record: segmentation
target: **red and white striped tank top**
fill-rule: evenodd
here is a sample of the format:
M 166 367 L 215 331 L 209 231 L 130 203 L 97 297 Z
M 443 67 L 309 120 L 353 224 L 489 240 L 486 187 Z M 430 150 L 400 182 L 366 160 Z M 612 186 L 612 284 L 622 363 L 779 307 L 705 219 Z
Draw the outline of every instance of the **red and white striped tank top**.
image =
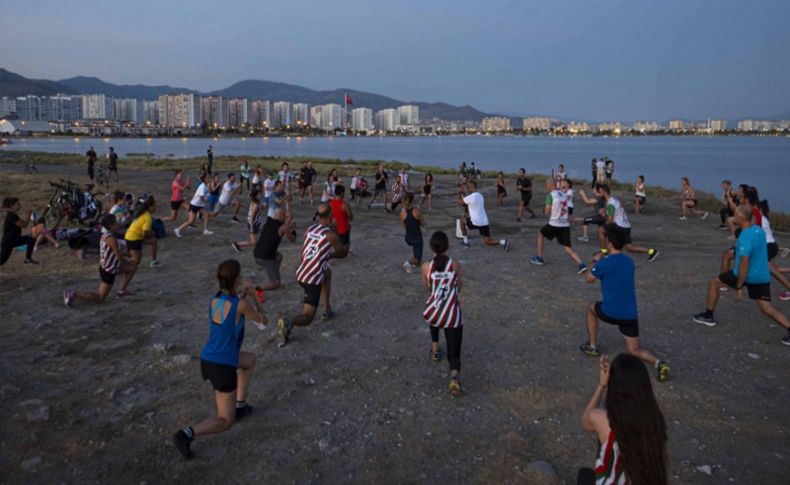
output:
M 327 238 L 330 227 L 319 224 L 314 224 L 307 229 L 305 233 L 305 239 L 302 248 L 302 259 L 296 273 L 298 283 L 317 285 L 322 283 L 325 271 L 328 265 L 328 258 L 331 246 Z
M 427 301 L 423 316 L 427 323 L 438 328 L 456 328 L 462 326 L 462 317 L 460 305 L 458 298 L 458 276 L 454 269 L 452 259 L 448 259 L 445 269 L 439 270 L 436 266 L 435 260 L 431 262 L 429 276 L 431 284 L 431 293 Z
M 616 440 L 614 431 L 611 429 L 606 444 L 600 448 L 599 456 L 596 461 L 596 467 L 595 471 L 596 479 L 596 485 L 628 485 L 629 482 L 626 476 L 622 461 L 622 457 Z
M 116 256 L 107 240 L 113 235 L 110 232 L 103 228 L 100 243 L 100 268 L 106 272 L 112 274 L 117 274 L 120 267 L 120 262 Z

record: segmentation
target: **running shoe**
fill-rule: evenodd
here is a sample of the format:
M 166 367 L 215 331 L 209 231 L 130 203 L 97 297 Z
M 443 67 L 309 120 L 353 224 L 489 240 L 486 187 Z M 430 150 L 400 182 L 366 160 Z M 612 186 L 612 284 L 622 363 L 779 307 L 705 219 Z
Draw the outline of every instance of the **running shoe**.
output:
M 280 318 L 277 323 L 279 332 L 281 337 L 282 337 L 283 341 L 280 346 L 284 346 L 288 344 L 288 343 L 293 326 L 291 321 L 287 318 Z
M 203 232 L 203 234 L 204 236 L 213 235 L 214 233 L 215 232 L 205 229 Z
M 705 220 L 708 217 L 709 213 L 710 212 L 705 211 L 701 217 L 701 220 Z
M 231 244 L 235 251 L 240 252 L 242 252 L 242 250 L 238 243 L 234 242 Z
M 580 263 L 577 268 L 577 274 L 582 274 L 586 272 L 587 270 L 587 266 L 584 264 L 586 263 Z
M 682 221 L 687 220 L 687 217 L 686 216 L 682 216 L 678 219 Z
M 711 327 L 715 326 L 716 322 L 713 316 L 708 316 L 705 312 L 694 315 L 692 318 L 694 322 Z
M 161 268 L 163 265 L 160 261 L 156 260 L 152 260 L 149 264 L 149 268 L 153 268 L 151 269 L 157 268 Z
M 191 441 L 183 430 L 179 430 L 172 436 L 173 443 L 176 448 L 182 455 L 186 460 L 191 460 L 194 455 L 190 448 Z
M 231 222 L 234 223 L 240 223 L 240 221 L 235 215 L 233 218 L 232 216 Z
M 194 223 L 190 224 L 189 223 L 188 227 L 193 228 L 197 228 L 197 225 Z
M 449 384 L 449 388 L 450 392 L 453 397 L 459 397 L 462 393 L 460 383 L 457 377 L 453 377 L 455 378 L 452 378 Z
M 32 259 L 25 259 L 23 263 L 26 265 L 30 264 L 34 264 L 35 265 L 39 264 L 39 263 L 31 258 Z
M 470 248 L 470 244 L 467 242 L 462 242 L 461 245 L 465 248 Z
M 783 301 L 787 301 L 790 300 L 790 291 L 785 290 L 780 293 L 779 292 L 778 298 Z
M 69 289 L 68 289 L 63 292 L 63 301 L 65 306 L 67 307 L 71 307 L 73 300 L 74 300 L 73 291 Z
M 790 330 L 788 330 L 788 332 L 781 340 L 781 342 L 782 344 L 790 346 Z
M 130 290 L 118 290 L 116 294 L 118 298 L 122 298 L 133 297 L 135 293 Z
M 725 230 L 727 228 L 726 224 L 719 224 L 718 227 L 720 229 Z
M 577 240 L 584 242 L 590 242 L 590 238 L 586 236 L 582 235 L 577 237 Z
M 333 319 L 336 315 L 334 311 L 330 310 L 326 311 L 324 311 L 320 317 L 320 321 L 325 321 Z
M 532 264 L 539 265 L 541 266 L 545 264 L 545 262 L 543 258 L 539 256 L 534 256 L 534 257 L 530 259 L 530 261 Z
M 663 382 L 669 380 L 670 376 L 670 367 L 668 363 L 663 361 L 659 361 L 658 365 L 656 368 L 657 374 L 657 378 L 659 382 Z
M 657 258 L 660 253 L 658 250 L 652 248 L 648 250 L 648 261 L 652 262 L 653 261 Z
M 87 259 L 85 254 L 84 250 L 81 249 L 76 252 L 76 256 L 77 256 L 79 260 L 84 261 Z
M 174 233 L 177 238 L 181 238 L 182 237 L 181 233 L 180 228 L 175 228 L 174 231 Z
M 245 405 L 241 407 L 235 407 L 235 421 L 239 421 L 248 416 L 252 413 L 254 407 L 245 403 Z
M 505 240 L 505 244 L 503 246 L 504 251 L 506 252 L 510 252 L 512 248 L 511 244 L 509 240 Z
M 586 354 L 590 356 L 592 356 L 597 357 L 601 355 L 601 353 L 600 349 L 596 346 L 591 346 L 588 341 L 580 345 L 580 350 Z
M 435 351 L 431 350 L 430 355 L 432 362 L 437 363 L 441 362 L 441 350 L 439 350 Z
M 405 272 L 411 274 L 412 272 L 412 267 L 410 263 L 411 262 L 405 261 L 402 266 Z

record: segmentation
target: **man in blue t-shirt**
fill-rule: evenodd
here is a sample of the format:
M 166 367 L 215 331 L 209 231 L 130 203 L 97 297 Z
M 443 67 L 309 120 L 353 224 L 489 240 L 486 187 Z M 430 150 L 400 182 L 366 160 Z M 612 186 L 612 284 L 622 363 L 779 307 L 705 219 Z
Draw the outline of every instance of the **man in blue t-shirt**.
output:
M 719 290 L 722 283 L 733 289 L 737 290 L 737 298 L 741 299 L 741 290 L 745 285 L 750 299 L 755 300 L 761 311 L 789 331 L 780 341 L 786 345 L 790 345 L 790 321 L 779 311 L 771 305 L 770 284 L 770 275 L 767 246 L 765 233 L 762 228 L 752 223 L 752 210 L 744 205 L 740 205 L 735 212 L 735 222 L 741 229 L 741 233 L 736 243 L 736 255 L 734 268 L 711 279 L 708 286 L 706 311 L 692 316 L 693 321 L 711 327 L 716 325 L 714 314 L 719 296 Z
M 591 283 L 600 280 L 603 298 L 602 302 L 589 303 L 587 311 L 587 326 L 589 340 L 580 346 L 580 350 L 591 356 L 600 356 L 601 352 L 596 343 L 600 320 L 617 326 L 624 337 L 627 351 L 632 355 L 655 367 L 659 382 L 669 379 L 670 368 L 667 362 L 659 360 L 648 350 L 639 346 L 639 328 L 635 284 L 635 266 L 633 260 L 622 252 L 626 242 L 623 232 L 609 228 L 606 233 L 609 256 L 598 256 L 594 262 L 592 270 L 586 276 L 586 282 Z

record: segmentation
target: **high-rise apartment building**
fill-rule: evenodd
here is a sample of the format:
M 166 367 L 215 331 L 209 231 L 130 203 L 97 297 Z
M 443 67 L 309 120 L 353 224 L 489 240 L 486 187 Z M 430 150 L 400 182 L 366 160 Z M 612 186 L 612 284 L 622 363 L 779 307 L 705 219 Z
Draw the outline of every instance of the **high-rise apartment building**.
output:
M 82 119 L 113 119 L 113 99 L 110 97 L 103 94 L 82 95 Z
M 708 127 L 711 131 L 716 132 L 727 131 L 727 121 L 723 119 L 713 119 L 708 121 Z
M 160 96 L 158 101 L 159 107 L 159 121 L 160 125 L 177 128 L 191 128 L 201 125 L 203 118 L 202 113 L 200 96 L 192 94 L 168 94 Z
M 309 125 L 315 128 L 322 128 L 322 116 L 323 106 L 311 106 L 310 109 L 310 114 Z
M 16 99 L 3 96 L 0 100 L 0 116 L 7 116 L 13 113 L 16 113 Z
M 19 119 L 32 121 L 37 120 L 45 120 L 45 110 L 42 101 L 42 97 L 34 95 L 29 95 L 27 96 L 17 97 L 15 101 L 17 115 Z
M 338 129 L 344 129 L 345 125 L 343 119 L 344 112 L 343 107 L 338 104 L 327 104 L 322 106 L 321 113 L 321 121 L 319 128 L 324 130 L 331 131 Z
M 677 119 L 673 119 L 669 121 L 669 129 L 675 131 L 685 130 L 687 127 L 687 123 L 683 120 Z
M 415 105 L 406 105 L 398 107 L 399 119 L 399 125 L 415 125 L 419 124 L 419 107 Z
M 218 129 L 225 129 L 229 127 L 229 111 L 228 98 L 220 96 L 209 96 L 201 98 L 201 103 L 202 117 L 201 122 L 206 122 L 210 127 Z
M 395 131 L 400 125 L 400 114 L 398 109 L 385 109 L 377 112 L 375 118 L 375 127 L 381 131 Z
M 273 103 L 273 111 L 271 127 L 274 128 L 283 128 L 288 127 L 292 124 L 291 115 L 291 103 L 286 101 L 278 101 Z
M 229 119 L 228 126 L 233 129 L 238 129 L 243 127 L 250 122 L 250 116 L 252 109 L 251 102 L 245 98 L 233 98 L 228 100 L 228 115 Z
M 127 98 L 123 99 L 113 99 L 113 119 L 121 121 L 137 123 L 138 124 L 143 122 L 144 118 L 144 112 L 143 101 L 135 98 Z
M 549 131 L 552 126 L 552 119 L 548 117 L 527 117 L 522 120 L 522 129 L 525 131 L 533 130 L 536 131 Z
M 356 131 L 374 131 L 373 116 L 373 111 L 368 108 L 357 108 L 352 110 L 352 129 Z
M 647 121 L 637 121 L 633 123 L 631 128 L 632 130 L 644 133 L 647 133 L 659 131 L 661 127 L 657 122 Z
M 159 102 L 156 100 L 152 101 L 143 101 L 143 122 L 153 124 L 159 124 Z
M 483 131 L 488 132 L 492 132 L 507 131 L 511 130 L 511 122 L 509 118 L 505 117 L 487 117 L 482 119 L 482 127 Z
M 248 118 L 251 126 L 257 129 L 263 129 L 271 127 L 271 103 L 267 100 L 253 100 L 250 104 L 250 112 Z
M 295 125 L 306 125 L 310 124 L 310 106 L 305 103 L 293 103 L 291 106 L 291 123 Z

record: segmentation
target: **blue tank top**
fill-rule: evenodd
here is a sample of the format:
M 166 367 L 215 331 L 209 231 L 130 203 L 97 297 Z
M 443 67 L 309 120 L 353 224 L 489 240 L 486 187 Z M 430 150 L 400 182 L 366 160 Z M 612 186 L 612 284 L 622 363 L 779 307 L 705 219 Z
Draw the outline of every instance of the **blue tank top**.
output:
M 238 366 L 239 353 L 244 337 L 244 315 L 240 316 L 236 325 L 236 317 L 240 298 L 221 292 L 209 301 L 208 316 L 210 333 L 209 338 L 200 355 L 201 359 L 210 362 L 234 367 Z M 226 301 L 231 303 L 230 310 L 221 324 L 214 323 L 212 315 L 217 313 L 221 316 Z M 211 302 L 216 297 L 216 303 L 212 306 Z

